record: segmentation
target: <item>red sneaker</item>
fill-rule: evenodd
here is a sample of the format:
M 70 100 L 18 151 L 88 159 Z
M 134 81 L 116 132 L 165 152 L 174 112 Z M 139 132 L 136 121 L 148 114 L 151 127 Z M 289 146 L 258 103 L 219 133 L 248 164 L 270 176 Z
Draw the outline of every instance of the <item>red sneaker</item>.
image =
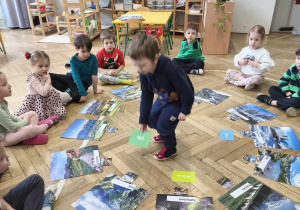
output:
M 53 126 L 55 124 L 59 122 L 60 118 L 59 116 L 55 115 L 53 116 L 51 116 L 46 119 L 39 122 L 38 125 L 46 124 L 50 127 L 49 128 Z
M 176 150 L 170 149 L 168 150 L 167 148 L 163 148 L 160 152 L 154 155 L 154 158 L 158 160 L 165 160 L 173 156 L 177 155 L 177 150 L 175 149 Z
M 157 143 L 161 143 L 162 141 L 161 137 L 162 136 L 158 135 L 153 137 L 153 141 Z
M 35 137 L 27 140 L 23 140 L 22 143 L 26 145 L 39 145 L 47 143 L 48 139 L 48 136 L 44 134 L 40 134 Z

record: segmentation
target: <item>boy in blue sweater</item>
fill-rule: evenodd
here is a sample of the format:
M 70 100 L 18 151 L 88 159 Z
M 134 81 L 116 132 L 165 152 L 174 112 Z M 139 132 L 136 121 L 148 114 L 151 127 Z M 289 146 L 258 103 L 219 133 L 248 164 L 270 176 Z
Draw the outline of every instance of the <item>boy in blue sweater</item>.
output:
M 74 45 L 77 52 L 70 60 L 71 72 L 65 75 L 50 73 L 50 75 L 52 82 L 52 86 L 58 90 L 64 92 L 69 92 L 70 96 L 74 102 L 79 103 L 87 101 L 87 89 L 93 84 L 93 90 L 95 94 L 102 94 L 103 90 L 97 88 L 98 78 L 97 79 L 98 69 L 98 64 L 96 56 L 90 52 L 92 48 L 92 42 L 90 38 L 83 34 L 76 37 L 74 41 Z
M 140 107 L 139 128 L 141 132 L 147 131 L 147 125 L 151 128 L 156 129 L 159 134 L 158 136 L 154 137 L 154 142 L 163 142 L 164 148 L 153 156 L 158 160 L 164 160 L 177 154 L 175 130 L 179 121 L 183 121 L 186 119 L 186 115 L 190 114 L 194 99 L 194 88 L 189 78 L 184 71 L 169 59 L 163 55 L 159 56 L 159 49 L 156 40 L 150 35 L 140 33 L 134 37 L 129 48 L 129 55 L 140 76 L 140 78 L 142 93 Z M 159 94 L 153 105 L 154 93 Z

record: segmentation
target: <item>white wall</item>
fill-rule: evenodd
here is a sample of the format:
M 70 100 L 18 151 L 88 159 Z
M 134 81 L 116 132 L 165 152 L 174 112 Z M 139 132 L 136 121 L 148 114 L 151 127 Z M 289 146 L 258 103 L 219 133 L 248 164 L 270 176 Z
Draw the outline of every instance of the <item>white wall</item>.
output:
M 257 24 L 261 25 L 265 27 L 266 34 L 268 34 L 270 30 L 276 0 L 232 0 L 235 2 L 235 6 L 233 14 L 233 19 L 231 32 L 242 33 L 248 33 L 252 26 L 257 25 Z
M 281 0 L 277 0 L 274 13 L 271 27 L 271 31 L 275 31 L 273 32 L 279 31 L 279 28 L 286 25 L 287 23 L 289 13 L 291 2 L 292 1 L 293 1 L 293 6 L 290 20 L 289 25 L 293 26 L 297 28 L 300 28 L 300 4 L 295 5 L 295 0 Z
M 0 28 L 6 28 L 5 23 L 4 25 L 4 20 L 3 20 L 1 21 L 0 22 Z M 0 5 L 0 19 L 3 19 L 2 9 Z

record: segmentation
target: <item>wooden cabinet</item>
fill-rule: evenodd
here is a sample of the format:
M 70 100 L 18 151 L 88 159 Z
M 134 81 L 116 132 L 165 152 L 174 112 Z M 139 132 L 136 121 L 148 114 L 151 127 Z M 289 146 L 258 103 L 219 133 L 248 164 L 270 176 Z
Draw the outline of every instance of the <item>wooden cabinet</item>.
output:
M 213 0 L 206 1 L 204 16 L 204 38 L 203 42 L 202 47 L 203 54 L 227 54 L 229 45 L 231 31 L 232 23 L 234 8 L 234 1 L 224 2 L 225 6 L 221 9 L 216 9 L 216 7 Z M 227 19 L 223 20 L 224 24 L 223 28 L 225 31 L 224 33 L 223 30 L 219 30 L 216 25 L 218 24 L 218 18 L 223 18 L 222 12 L 226 13 Z

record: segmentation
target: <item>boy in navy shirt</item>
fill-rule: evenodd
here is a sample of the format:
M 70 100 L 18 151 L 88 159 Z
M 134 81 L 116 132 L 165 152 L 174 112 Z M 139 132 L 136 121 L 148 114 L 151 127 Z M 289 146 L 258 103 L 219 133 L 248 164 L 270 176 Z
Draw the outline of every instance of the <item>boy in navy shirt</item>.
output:
M 189 78 L 183 70 L 169 59 L 163 55 L 159 56 L 159 49 L 156 40 L 150 35 L 140 33 L 134 36 L 129 48 L 129 55 L 140 76 L 141 87 L 142 91 L 140 110 L 139 128 L 141 132 L 146 131 L 148 126 L 157 130 L 159 134 L 158 136 L 154 137 L 154 142 L 163 142 L 164 148 L 159 152 L 153 156 L 158 160 L 164 160 L 177 154 L 175 130 L 179 121 L 183 121 L 186 119 L 186 115 L 190 114 L 194 99 L 194 88 Z M 157 100 L 153 104 L 154 93 L 158 94 Z
M 87 89 L 93 84 L 93 89 L 95 94 L 100 94 L 104 91 L 101 89 L 97 89 L 98 77 L 97 79 L 98 69 L 98 63 L 95 55 L 90 52 L 92 48 L 92 42 L 90 38 L 83 34 L 76 37 L 74 41 L 74 45 L 77 52 L 70 60 L 71 72 L 65 75 L 50 73 L 50 75 L 52 82 L 52 86 L 58 90 L 64 92 L 64 91 L 69 93 L 73 101 L 77 103 L 87 101 Z

